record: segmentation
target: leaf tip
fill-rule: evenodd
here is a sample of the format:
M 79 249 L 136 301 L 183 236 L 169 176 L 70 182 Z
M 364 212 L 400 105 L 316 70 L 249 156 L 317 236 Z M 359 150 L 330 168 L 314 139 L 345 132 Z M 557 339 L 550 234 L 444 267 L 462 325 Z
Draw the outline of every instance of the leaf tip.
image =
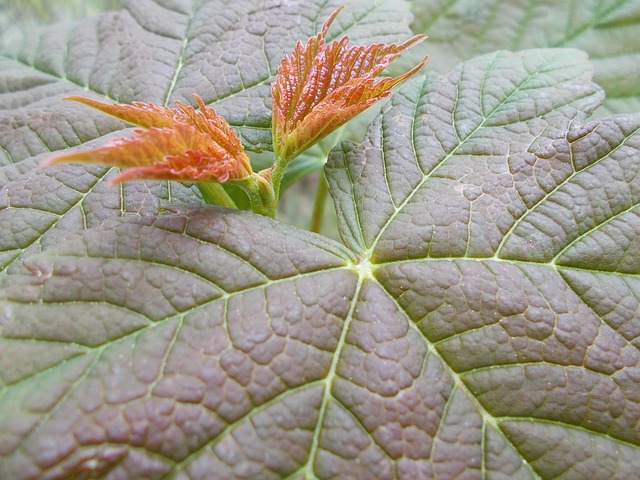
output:
M 108 104 L 106 104 L 90 98 L 79 95 L 68 95 L 70 96 L 63 97 L 62 100 L 67 101 L 72 101 L 76 102 L 81 103 L 90 107 L 100 109 L 99 106 L 104 106 Z
M 327 18 L 323 24 L 321 31 L 322 36 L 323 38 L 326 34 L 331 25 L 340 12 L 345 8 L 344 4 L 340 6 Z
M 37 166 L 38 170 L 42 170 L 55 165 L 72 161 L 77 154 L 75 153 L 55 153 L 49 155 L 42 161 Z

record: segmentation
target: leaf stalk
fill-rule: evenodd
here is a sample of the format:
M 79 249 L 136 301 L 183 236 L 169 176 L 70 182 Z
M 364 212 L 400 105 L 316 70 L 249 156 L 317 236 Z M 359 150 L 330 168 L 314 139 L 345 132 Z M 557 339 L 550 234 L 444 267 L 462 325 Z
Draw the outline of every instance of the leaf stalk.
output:
M 197 182 L 196 184 L 206 204 L 218 205 L 236 209 L 238 208 L 236 204 L 221 184 L 214 182 Z
M 328 190 L 328 186 L 323 168 L 321 169 L 318 181 L 314 202 L 309 231 L 316 233 L 320 233 L 322 226 Z

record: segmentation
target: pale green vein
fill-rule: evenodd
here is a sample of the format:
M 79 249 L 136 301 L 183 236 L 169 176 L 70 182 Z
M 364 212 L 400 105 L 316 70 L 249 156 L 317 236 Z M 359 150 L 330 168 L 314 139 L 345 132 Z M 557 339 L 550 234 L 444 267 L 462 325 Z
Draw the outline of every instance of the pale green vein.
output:
M 537 262 L 515 261 L 511 260 L 497 259 L 492 257 L 484 258 L 423 258 L 398 261 L 394 261 L 376 264 L 377 269 L 387 265 L 397 266 L 403 264 L 430 264 L 428 263 L 472 262 L 479 263 L 485 266 L 492 263 L 502 263 L 511 265 L 517 268 L 525 275 L 527 275 L 525 270 L 520 267 L 525 265 L 537 268 L 543 268 L 551 270 L 557 273 L 564 281 L 568 289 L 574 293 L 593 313 L 595 317 L 599 318 L 611 328 L 615 331 L 625 340 L 626 344 L 635 349 L 640 348 L 632 344 L 632 339 L 626 337 L 616 328 L 605 321 L 582 299 L 582 295 L 573 288 L 558 269 L 553 265 Z M 479 326 L 445 337 L 433 342 L 434 346 L 444 343 L 459 336 L 462 336 L 475 330 L 497 325 L 501 322 L 499 318 L 496 322 Z M 585 268 L 562 266 L 562 270 L 581 271 L 615 276 L 616 278 L 620 278 L 620 274 L 616 272 L 597 270 Z M 623 276 L 640 279 L 640 273 L 635 274 L 626 274 Z M 545 298 L 550 311 L 555 312 L 548 304 L 548 299 Z M 535 283 L 531 282 L 531 286 L 535 288 Z
M 95 358 L 90 363 L 82 374 L 74 381 L 72 383 L 71 387 L 44 413 L 40 419 L 36 422 L 26 431 L 21 433 L 23 440 L 17 444 L 17 449 L 27 439 L 32 436 L 52 418 L 71 396 L 84 382 L 84 381 L 90 374 L 102 356 L 104 349 L 96 352 Z M 6 457 L 8 452 L 3 452 Z
M 487 422 L 483 421 L 481 429 L 481 443 L 480 447 L 481 457 L 481 468 L 482 480 L 487 480 L 487 473 L 486 460 L 488 447 L 487 442 L 488 444 L 487 437 Z
M 228 425 L 221 432 L 217 433 L 214 437 L 197 448 L 173 467 L 173 468 L 162 477 L 167 479 L 172 478 L 177 473 L 184 471 L 196 458 L 207 450 L 212 450 L 238 427 L 246 422 L 250 421 L 252 417 L 266 410 L 275 405 L 279 404 L 285 399 L 301 391 L 310 389 L 323 383 L 323 380 L 316 380 L 282 391 L 269 400 L 253 408 Z
M 8 164 L 12 164 L 16 163 L 13 158 L 11 154 L 9 152 L 4 146 L 0 144 L 0 152 L 4 154 L 6 156 L 6 160 L 10 163 Z M 4 161 L 2 165 L 6 165 L 4 163 Z
M 383 445 L 378 442 L 372 432 L 368 431 L 362 420 L 353 412 L 348 407 L 340 398 L 331 394 L 332 401 L 336 404 L 361 428 L 361 432 L 368 437 L 371 441 L 387 459 L 393 466 L 395 470 L 397 468 L 396 461 Z M 423 361 L 423 367 L 426 363 L 426 359 L 429 355 L 425 355 L 425 361 Z
M 562 364 L 547 360 L 531 361 L 523 361 L 510 363 L 489 365 L 480 367 L 475 367 L 468 370 L 458 371 L 457 374 L 462 378 L 482 372 L 497 370 L 505 370 L 513 368 L 523 369 L 527 367 L 546 366 L 561 368 L 567 370 L 575 369 L 576 370 L 585 371 L 610 379 L 616 374 L 624 370 L 621 367 L 612 374 L 604 373 L 587 366 L 584 363 L 580 364 Z M 588 353 L 588 349 L 585 349 L 585 358 Z
M 312 237 L 312 247 L 329 254 L 343 262 L 343 266 L 347 265 L 355 261 L 355 257 L 353 252 L 339 243 L 327 238 L 313 234 L 310 236 L 309 232 L 299 230 L 284 224 L 278 224 L 271 220 L 268 220 L 263 217 L 258 216 L 255 218 L 269 223 L 273 227 L 283 226 L 284 228 L 276 230 L 276 233 L 290 238 L 294 238 L 308 244 Z M 242 257 L 228 248 L 218 243 L 213 242 L 194 236 L 184 231 L 180 234 L 204 244 L 216 246 L 229 254 L 253 267 L 258 272 L 262 274 L 265 278 L 268 278 L 266 274 L 250 263 L 248 259 Z M 158 226 L 154 227 L 169 232 L 173 232 L 173 230 L 168 230 Z M 220 208 L 218 207 L 209 207 L 212 208 Z
M 527 417 L 505 416 L 503 417 L 499 417 L 502 423 L 510 422 L 527 423 L 549 424 L 572 430 L 580 431 L 591 436 L 603 438 L 609 441 L 635 449 L 637 449 L 640 453 L 640 445 L 635 444 L 619 438 L 613 437 L 608 434 L 587 428 L 581 425 L 568 424 L 560 421 L 549 419 Z
M 382 175 L 384 179 L 387 191 L 386 193 L 394 209 L 398 208 L 397 207 L 390 183 L 388 170 L 389 168 L 389 162 L 383 162 Z M 386 138 L 384 119 L 380 125 L 380 143 L 381 151 L 384 152 L 385 150 L 385 136 Z
M 149 399 L 153 396 L 153 391 L 164 377 L 169 358 L 172 353 L 185 321 L 185 315 L 180 315 L 176 326 L 175 327 L 170 340 L 168 343 L 160 363 L 156 377 L 148 386 L 145 398 Z M 140 339 L 140 335 L 134 337 L 134 341 L 135 345 L 134 350 L 138 347 L 138 343 Z
M 414 106 L 413 114 L 411 120 L 411 141 L 412 149 L 415 155 L 416 165 L 424 177 L 427 173 L 424 169 L 421 160 L 418 156 L 419 149 L 416 140 L 416 131 L 417 125 L 418 109 L 424 105 L 423 100 L 425 97 L 425 92 L 427 85 L 431 80 L 430 76 L 424 75 L 423 79 L 416 99 L 410 99 L 405 96 L 405 98 L 411 102 Z
M 453 381 L 451 387 L 449 391 L 449 395 L 446 400 L 441 413 L 436 431 L 433 436 L 432 448 L 429 454 L 429 459 L 435 458 L 435 453 L 437 449 L 438 443 L 435 442 L 439 437 L 443 428 L 446 419 L 448 415 L 449 410 L 454 398 L 455 393 L 458 387 Z M 427 350 L 428 354 L 426 356 L 428 357 L 429 353 Z M 406 320 L 409 322 L 411 320 Z
M 607 218 L 600 222 L 594 222 L 594 225 L 587 229 L 572 240 L 553 257 L 549 262 L 555 264 L 566 251 L 574 245 L 591 234 L 617 219 L 636 209 L 640 203 L 640 198 L 637 203 L 633 203 L 627 208 Z M 640 130 L 639 128 L 636 132 Z
M 2 377 L 2 384 L 0 387 L 0 403 L 9 389 L 18 383 L 23 382 L 31 378 L 40 377 L 42 373 L 47 372 L 51 373 L 58 367 L 62 366 L 73 359 L 85 354 L 85 351 L 72 352 L 68 357 L 66 357 L 59 362 L 48 366 L 44 369 L 24 376 L 16 381 L 7 381 Z M 33 340 L 33 343 L 51 343 L 63 346 L 69 345 L 68 343 L 62 342 L 49 341 Z M 17 339 L 6 338 L 7 342 L 5 343 L 10 343 L 9 340 L 12 342 Z M 22 340 L 21 338 L 16 340 Z
M 353 178 L 350 166 L 347 163 L 347 155 L 344 143 L 341 143 L 339 148 L 342 150 L 343 163 L 343 167 L 349 179 L 349 182 L 351 186 L 350 191 L 354 213 L 355 220 L 357 224 L 357 229 L 354 233 L 351 226 L 351 222 L 347 222 L 351 231 L 351 236 L 355 241 L 359 249 L 364 249 L 366 246 L 363 234 L 361 233 L 364 231 L 362 226 L 363 224 L 360 217 L 361 213 L 359 206 L 360 202 L 357 201 L 355 189 L 354 187 L 356 184 Z
M 88 184 L 88 189 L 84 192 L 78 192 L 79 196 L 74 201 L 70 202 L 67 210 L 59 215 L 49 212 L 50 214 L 59 217 L 46 227 L 45 232 L 54 228 L 74 207 L 83 202 L 86 196 L 90 194 L 95 187 L 100 183 L 100 180 L 108 173 L 108 169 L 103 176 L 97 176 L 93 181 Z M 31 240 L 20 247 L 23 251 L 40 241 L 44 233 L 41 232 L 39 236 L 37 235 Z M 10 262 L 3 266 L 3 267 L 0 271 L 4 270 L 15 262 L 21 256 L 19 255 Z M 23 207 L 13 207 L 18 209 Z
M 140 313 L 125 306 L 108 302 L 104 300 L 84 302 L 76 300 L 64 302 L 49 301 L 43 305 L 56 305 L 86 303 L 88 304 L 105 305 L 122 309 L 132 313 L 148 321 L 147 325 L 128 332 L 118 337 L 111 338 L 102 343 L 95 345 L 86 345 L 86 354 L 90 354 L 95 351 L 101 351 L 111 346 L 163 324 L 177 317 L 185 318 L 189 314 L 218 301 L 227 302 L 231 298 L 247 293 L 283 283 L 291 282 L 301 278 L 324 274 L 328 271 L 336 270 L 337 271 L 345 269 L 343 266 L 334 268 L 309 272 L 271 281 L 267 284 L 255 285 L 211 299 L 180 312 L 173 313 L 168 315 L 164 318 L 152 321 Z M 58 365 L 56 364 L 51 366 L 47 369 L 30 376 L 27 378 L 41 376 Z M 27 379 L 25 378 L 13 383 L 12 387 Z M 66 342 L 71 345 L 77 344 L 77 342 Z
M 324 389 L 316 427 L 314 431 L 311 447 L 306 465 L 300 469 L 303 472 L 309 477 L 315 476 L 313 468 L 319 448 L 320 438 L 329 403 L 332 397 L 331 389 L 335 379 L 339 361 L 343 350 L 346 344 L 346 339 L 351 322 L 355 314 L 355 310 L 358 303 L 363 283 L 363 277 L 359 276 L 355 291 L 352 299 L 350 308 L 344 322 L 339 340 L 335 350 L 330 368 L 324 381 Z
M 171 271 L 175 271 L 179 273 L 188 274 L 195 279 L 199 280 L 223 292 L 217 295 L 230 294 L 221 285 L 216 282 L 214 277 L 208 277 L 192 269 L 188 269 L 176 262 L 176 264 L 138 257 L 128 257 L 124 256 L 110 257 L 92 254 L 88 256 L 76 255 L 57 255 L 58 258 L 74 258 L 92 260 L 103 260 L 107 262 L 130 264 L 138 264 L 161 267 Z M 255 286 L 265 286 L 264 282 Z M 263 280 L 267 280 L 265 277 Z

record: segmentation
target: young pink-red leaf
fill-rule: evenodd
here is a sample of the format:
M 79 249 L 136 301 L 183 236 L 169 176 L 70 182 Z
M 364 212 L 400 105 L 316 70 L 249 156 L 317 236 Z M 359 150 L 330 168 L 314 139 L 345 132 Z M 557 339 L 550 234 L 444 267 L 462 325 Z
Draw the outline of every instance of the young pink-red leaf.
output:
M 291 54 L 284 57 L 278 69 L 276 80 L 272 85 L 274 150 L 279 158 L 291 159 L 379 100 L 389 95 L 393 86 L 421 70 L 427 62 L 427 56 L 414 68 L 402 75 L 394 78 L 386 78 L 378 82 L 374 80 L 397 56 L 425 39 L 426 35 L 417 35 L 401 44 L 379 44 L 349 46 L 347 36 L 326 46 L 325 38 L 328 29 L 340 11 L 342 6 L 326 20 L 320 32 L 305 43 L 298 42 Z
M 130 104 L 106 104 L 89 98 L 73 96 L 68 99 L 80 102 L 123 120 L 144 127 L 133 131 L 133 136 L 119 138 L 94 149 L 57 155 L 44 162 L 44 166 L 67 162 L 89 163 L 130 169 L 117 176 L 111 183 L 137 179 L 210 181 L 223 182 L 245 178 L 252 173 L 249 159 L 238 137 L 226 121 L 211 108 L 207 107 L 199 96 L 194 95 L 200 110 L 177 102 L 177 108 L 162 107 L 147 103 L 137 102 Z

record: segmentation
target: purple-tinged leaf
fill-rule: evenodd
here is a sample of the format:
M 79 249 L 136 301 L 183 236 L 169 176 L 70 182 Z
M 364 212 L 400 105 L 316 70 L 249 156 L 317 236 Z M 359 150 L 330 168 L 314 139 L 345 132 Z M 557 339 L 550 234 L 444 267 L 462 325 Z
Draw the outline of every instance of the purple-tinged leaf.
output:
M 640 466 L 640 385 L 638 257 L 635 214 L 639 204 L 640 116 L 613 116 L 588 122 L 585 117 L 602 102 L 602 92 L 589 81 L 591 72 L 583 54 L 569 50 L 532 50 L 514 54 L 501 51 L 464 63 L 445 77 L 416 80 L 401 89 L 370 130 L 362 145 L 344 143 L 333 151 L 327 168 L 343 241 L 361 257 L 361 269 L 368 271 L 413 333 L 424 342 L 423 349 L 441 362 L 441 373 L 431 375 L 431 390 L 446 377 L 450 392 L 437 404 L 447 412 L 438 423 L 426 471 L 413 470 L 406 479 L 440 475 L 498 476 L 502 478 L 629 478 Z M 371 386 L 356 401 L 350 388 L 336 398 L 350 411 L 356 412 L 379 395 Z M 444 454 L 434 442 L 442 434 L 455 449 Z M 384 437 L 378 428 L 371 428 L 379 445 Z M 463 402 L 452 411 L 455 394 Z M 399 428 L 394 439 L 406 438 Z

